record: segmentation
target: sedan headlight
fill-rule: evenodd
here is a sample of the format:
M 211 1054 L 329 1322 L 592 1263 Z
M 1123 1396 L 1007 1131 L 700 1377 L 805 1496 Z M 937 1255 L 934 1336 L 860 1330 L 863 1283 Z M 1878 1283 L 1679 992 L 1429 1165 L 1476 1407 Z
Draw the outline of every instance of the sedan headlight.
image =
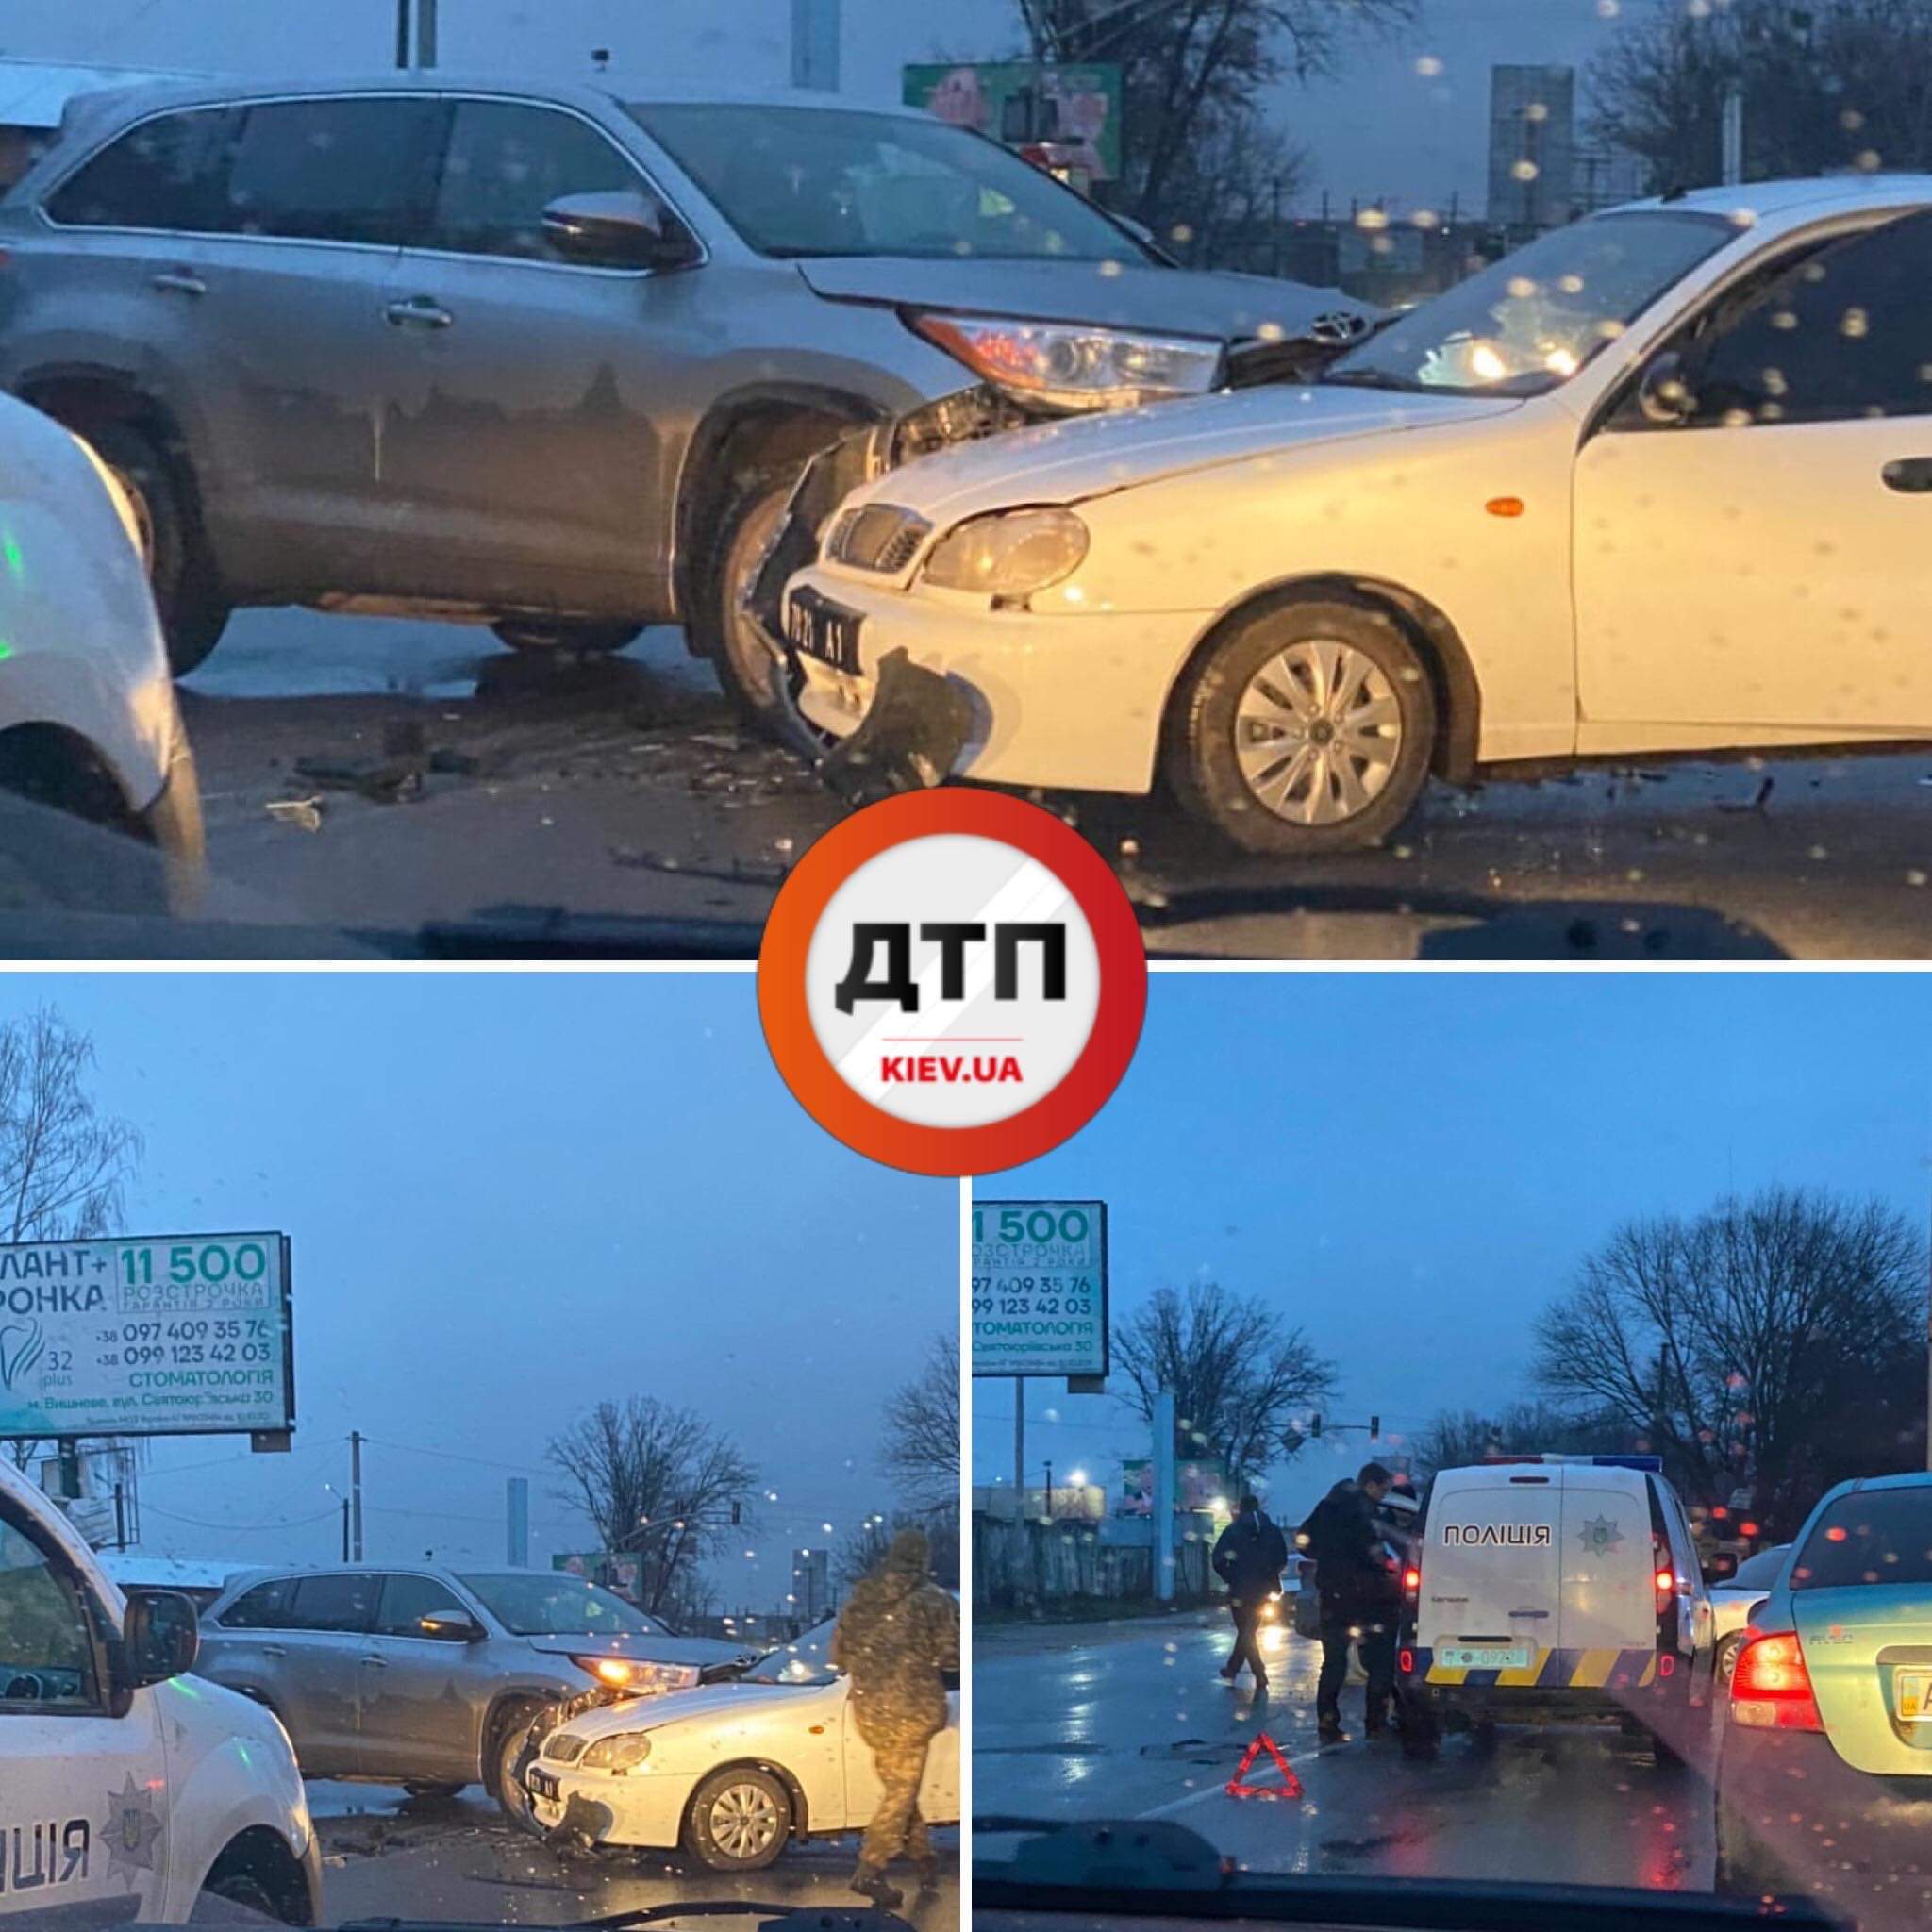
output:
M 1166 397 L 1203 394 L 1214 385 L 1224 358 L 1221 342 L 1195 338 L 1160 336 L 1090 326 L 991 318 L 924 313 L 910 318 L 917 331 L 1007 393 L 1047 408 L 1067 411 L 1102 410 Z
M 700 1680 L 697 1666 L 684 1666 L 604 1655 L 575 1657 L 571 1660 L 603 1685 L 638 1695 L 691 1688 Z
M 1030 508 L 978 516 L 955 526 L 932 550 L 923 573 L 924 580 L 939 588 L 972 591 L 998 598 L 1019 598 L 1046 588 L 1071 575 L 1086 556 L 1090 538 L 1083 521 L 1072 511 L 1057 508 Z
M 626 1772 L 646 1760 L 651 1753 L 651 1736 L 647 1731 L 622 1732 L 597 1740 L 588 1747 L 579 1760 L 579 1767 L 619 1773 Z

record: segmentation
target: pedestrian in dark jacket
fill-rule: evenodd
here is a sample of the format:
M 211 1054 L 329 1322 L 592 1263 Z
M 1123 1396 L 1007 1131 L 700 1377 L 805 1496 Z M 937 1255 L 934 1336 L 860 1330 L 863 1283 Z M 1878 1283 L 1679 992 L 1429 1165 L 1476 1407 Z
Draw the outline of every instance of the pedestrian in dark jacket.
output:
M 1367 1679 L 1365 1727 L 1371 1736 L 1387 1730 L 1393 1689 L 1395 1640 L 1401 1584 L 1374 1509 L 1391 1487 L 1391 1473 L 1377 1462 L 1364 1464 L 1355 1480 L 1337 1483 L 1298 1531 L 1297 1543 L 1315 1561 L 1323 1660 L 1317 1690 L 1318 1736 L 1323 1742 L 1343 1741 L 1339 1697 L 1346 1676 L 1351 1645 L 1359 1645 Z
M 1257 1496 L 1246 1494 L 1241 1498 L 1238 1514 L 1217 1541 L 1211 1558 L 1214 1571 L 1227 1586 L 1235 1636 L 1234 1650 L 1219 1674 L 1232 1682 L 1245 1664 L 1251 1671 L 1257 1690 L 1265 1690 L 1269 1680 L 1258 1644 L 1257 1628 L 1265 1606 L 1279 1593 L 1281 1574 L 1287 1559 L 1287 1544 L 1281 1529 L 1264 1515 Z

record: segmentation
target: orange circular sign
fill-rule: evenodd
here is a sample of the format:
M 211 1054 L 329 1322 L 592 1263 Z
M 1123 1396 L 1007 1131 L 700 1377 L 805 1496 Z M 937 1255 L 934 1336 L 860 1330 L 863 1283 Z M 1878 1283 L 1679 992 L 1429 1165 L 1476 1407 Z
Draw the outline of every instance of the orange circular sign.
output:
M 941 789 L 892 797 L 860 811 L 816 841 L 788 878 L 767 921 L 758 963 L 758 1005 L 768 1046 L 793 1096 L 833 1135 L 881 1163 L 928 1174 L 972 1175 L 1018 1165 L 1056 1147 L 1087 1123 L 1114 1091 L 1133 1054 L 1145 1010 L 1147 963 L 1134 912 L 1112 872 L 1093 849 L 1050 812 L 1000 793 Z

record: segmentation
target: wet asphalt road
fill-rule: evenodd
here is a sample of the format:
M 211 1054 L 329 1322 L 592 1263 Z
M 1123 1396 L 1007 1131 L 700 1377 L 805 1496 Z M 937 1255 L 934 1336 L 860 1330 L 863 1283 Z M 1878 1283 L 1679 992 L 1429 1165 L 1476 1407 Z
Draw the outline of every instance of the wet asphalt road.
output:
M 857 1838 L 820 1840 L 788 1851 L 767 1870 L 741 1878 L 723 1877 L 677 1856 L 660 1853 L 562 1857 L 511 1826 L 477 1786 L 452 1799 L 409 1799 L 391 1787 L 316 1782 L 308 1789 L 324 1855 L 324 1924 L 387 1916 L 548 1927 L 667 1903 L 740 1900 L 790 1907 L 857 1907 L 870 1903 L 846 1889 L 856 1857 Z M 898 1914 L 924 1932 L 945 1932 L 960 1924 L 958 1830 L 934 1833 L 942 1866 L 941 1890 L 928 1900 L 908 1895 Z
M 246 611 L 182 693 L 205 792 L 218 914 L 396 933 L 503 907 L 759 923 L 789 864 L 842 812 L 798 760 L 740 736 L 707 668 L 689 659 L 677 632 L 656 629 L 614 660 L 521 658 L 475 628 L 289 611 Z M 1233 855 L 1162 801 L 1053 798 L 1115 865 L 1138 902 L 1154 953 L 1334 958 L 1622 958 L 1932 957 L 1932 750 L 1882 757 L 1591 772 L 1538 785 L 1492 785 L 1470 795 L 1437 790 L 1391 848 L 1295 866 Z M 383 769 L 399 759 L 429 767 L 416 794 L 388 803 Z
M 1447 1738 L 1433 1764 L 1406 1760 L 1393 1740 L 1316 1747 L 1312 1708 L 1319 1645 L 1283 1630 L 1271 1656 L 1271 1696 L 1259 1707 L 1246 1681 L 1232 1690 L 1215 1674 L 1227 1650 L 1227 1619 L 1219 1611 L 1110 1624 L 1028 1627 L 974 1625 L 973 1808 L 977 1818 L 1160 1818 L 1187 1826 L 1242 1867 L 1260 1872 L 1563 1882 L 1707 1891 L 1713 1884 L 1714 1824 L 1707 1767 L 1658 1768 L 1647 1747 L 1612 1731 L 1506 1727 L 1487 1754 L 1468 1736 Z M 1235 1799 L 1224 1792 L 1245 1747 L 1260 1730 L 1274 1738 L 1305 1789 L 1301 1800 Z M 974 1859 L 984 1869 L 1015 1840 L 974 1837 Z M 1358 1731 L 1361 1691 L 1343 1691 L 1343 1721 Z M 1263 1758 L 1248 1781 L 1268 1789 L 1281 1782 Z

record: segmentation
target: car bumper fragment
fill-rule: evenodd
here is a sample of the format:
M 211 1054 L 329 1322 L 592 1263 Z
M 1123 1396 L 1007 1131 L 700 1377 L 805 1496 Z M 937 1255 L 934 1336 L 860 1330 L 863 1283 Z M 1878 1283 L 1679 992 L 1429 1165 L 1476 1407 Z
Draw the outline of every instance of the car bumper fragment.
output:
M 973 708 L 963 692 L 943 675 L 914 664 L 903 647 L 891 651 L 879 661 L 873 702 L 857 728 L 824 756 L 818 767 L 825 786 L 849 804 L 860 806 L 895 793 L 936 786 L 950 775 L 973 730 Z

